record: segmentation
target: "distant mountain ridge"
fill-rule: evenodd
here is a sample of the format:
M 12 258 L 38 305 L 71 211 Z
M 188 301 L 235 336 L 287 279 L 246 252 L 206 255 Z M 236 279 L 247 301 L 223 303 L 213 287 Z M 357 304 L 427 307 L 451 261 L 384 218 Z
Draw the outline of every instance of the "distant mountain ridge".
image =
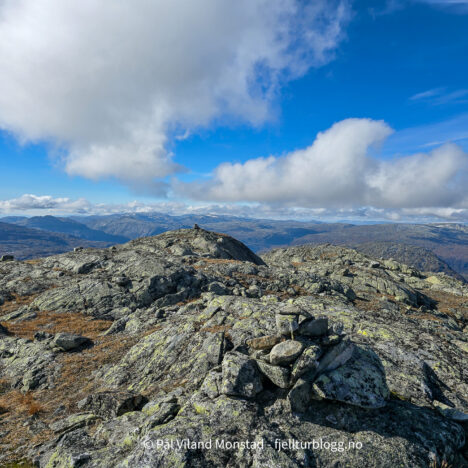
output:
M 464 277 L 452 269 L 448 264 L 443 261 L 429 249 L 412 245 L 387 242 L 370 242 L 368 243 L 360 244 L 356 246 L 356 250 L 375 258 L 393 259 L 401 263 L 406 264 L 425 272 L 442 272 L 464 282 Z
M 88 240 L 104 242 L 121 243 L 127 242 L 130 238 L 120 235 L 115 235 L 93 229 L 71 218 L 61 218 L 48 215 L 46 216 L 37 216 L 29 218 L 14 217 L 10 218 L 3 218 L 2 221 L 30 228 L 38 229 L 57 233 L 61 233 Z
M 73 240 L 64 243 L 64 238 L 56 238 L 52 236 L 40 237 L 49 242 L 48 246 L 37 244 L 29 246 L 21 242 L 15 247 L 0 240 L 0 253 L 15 253 L 20 258 L 29 258 L 63 252 L 70 249 L 70 245 L 87 241 L 92 243 L 99 242 L 101 246 L 122 243 L 135 238 L 152 236 L 171 230 L 192 227 L 195 223 L 206 229 L 226 233 L 239 239 L 256 252 L 262 252 L 272 248 L 306 244 L 322 244 L 327 243 L 349 246 L 378 257 L 394 259 L 425 271 L 444 272 L 455 277 L 468 279 L 468 226 L 444 223 L 422 225 L 416 224 L 392 224 L 356 225 L 345 223 L 324 223 L 316 221 L 310 222 L 244 218 L 227 215 L 197 215 L 191 214 L 176 216 L 155 212 L 146 213 L 61 217 L 46 216 L 29 218 L 23 217 L 0 218 L 1 221 L 29 228 L 72 236 Z M 18 232 L 18 242 L 22 239 Z
M 0 222 L 0 255 L 11 254 L 20 259 L 28 259 L 57 254 L 69 251 L 78 246 L 87 247 L 103 248 L 111 244 L 104 242 L 90 241 L 60 233 L 54 233 L 47 231 L 37 229 L 33 229 L 2 222 Z

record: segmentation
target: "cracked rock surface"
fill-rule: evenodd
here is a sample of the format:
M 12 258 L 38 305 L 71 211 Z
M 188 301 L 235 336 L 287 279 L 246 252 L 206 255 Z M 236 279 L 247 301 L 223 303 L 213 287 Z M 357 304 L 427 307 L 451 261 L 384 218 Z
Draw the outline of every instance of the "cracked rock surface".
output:
M 388 260 L 377 260 L 350 249 L 328 245 L 276 249 L 260 257 L 229 236 L 197 228 L 174 231 L 105 249 L 84 249 L 38 260 L 1 262 L 0 273 L 0 463 L 26 458 L 39 467 L 396 467 L 465 466 L 468 404 L 467 354 L 468 287 L 443 273 L 428 277 L 413 268 Z M 202 445 L 177 444 L 188 440 Z M 204 447 L 210 440 L 215 448 Z

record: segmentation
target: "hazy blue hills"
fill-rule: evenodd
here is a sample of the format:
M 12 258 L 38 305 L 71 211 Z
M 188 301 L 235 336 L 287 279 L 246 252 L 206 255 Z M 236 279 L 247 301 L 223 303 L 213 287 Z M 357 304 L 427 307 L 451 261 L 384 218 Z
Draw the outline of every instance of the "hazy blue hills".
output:
M 88 240 L 59 233 L 55 233 L 38 229 L 33 229 L 8 223 L 0 222 L 0 255 L 8 254 L 12 254 L 19 259 L 28 259 L 52 255 L 62 253 L 71 250 L 75 247 L 79 246 L 88 247 L 104 247 L 110 245 L 109 243 Z
M 353 247 L 375 257 L 392 258 L 425 271 L 443 272 L 455 276 L 468 278 L 468 226 L 452 224 L 397 224 L 393 223 L 357 225 L 348 223 L 330 223 L 256 219 L 217 215 L 189 215 L 173 216 L 156 212 L 143 214 L 118 214 L 102 216 L 84 216 L 62 217 L 46 216 L 1 218 L 0 233 L 0 253 L 13 253 L 19 258 L 29 258 L 63 252 L 77 245 L 90 246 L 102 246 L 125 242 L 131 239 L 156 235 L 166 231 L 192 227 L 196 223 L 208 230 L 226 233 L 242 241 L 254 251 L 259 252 L 273 248 L 294 245 L 328 243 Z M 5 223 L 25 230 L 17 230 L 12 235 L 12 227 L 8 228 Z
M 130 239 L 122 235 L 114 235 L 98 230 L 93 229 L 84 224 L 70 218 L 61 218 L 48 215 L 49 216 L 37 216 L 29 218 L 23 217 L 7 217 L 2 219 L 3 222 L 11 223 L 16 225 L 58 233 L 61 233 L 84 239 L 103 242 L 120 243 L 126 242 Z

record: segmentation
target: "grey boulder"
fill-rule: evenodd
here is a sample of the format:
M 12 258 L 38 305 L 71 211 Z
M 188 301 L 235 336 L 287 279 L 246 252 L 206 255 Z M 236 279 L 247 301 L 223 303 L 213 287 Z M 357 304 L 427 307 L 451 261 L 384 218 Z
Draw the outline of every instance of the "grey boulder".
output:
M 51 343 L 51 348 L 57 348 L 63 351 L 70 351 L 74 350 L 83 346 L 92 344 L 92 340 L 86 337 L 79 335 L 68 333 L 57 333 Z
M 320 375 L 313 385 L 314 397 L 316 397 L 339 401 L 364 408 L 380 408 L 385 406 L 390 393 L 386 383 L 384 368 L 377 355 L 370 349 L 356 347 L 353 359 L 341 366 L 330 372 Z
M 226 355 L 222 363 L 222 374 L 221 393 L 226 395 L 252 398 L 263 389 L 261 378 L 256 362 L 247 356 L 237 352 L 231 352 Z
M 274 346 L 270 353 L 270 360 L 271 364 L 276 365 L 285 365 L 290 364 L 298 358 L 301 353 L 303 349 L 303 345 L 301 342 L 293 340 L 288 340 Z

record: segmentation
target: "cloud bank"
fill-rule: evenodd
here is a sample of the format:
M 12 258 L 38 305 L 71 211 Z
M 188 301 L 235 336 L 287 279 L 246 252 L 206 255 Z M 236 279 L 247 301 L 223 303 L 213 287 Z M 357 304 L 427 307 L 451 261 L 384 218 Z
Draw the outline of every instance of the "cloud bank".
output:
M 338 208 L 314 208 L 287 206 L 277 204 L 203 203 L 189 204 L 181 202 L 161 202 L 147 203 L 139 201 L 133 201 L 126 203 L 93 203 L 85 199 L 56 198 L 47 195 L 41 196 L 30 194 L 25 194 L 17 198 L 6 200 L 0 200 L 0 215 L 32 215 L 36 216 L 47 215 L 63 216 L 68 215 L 106 215 L 128 213 L 148 214 L 155 213 L 163 213 L 171 215 L 182 215 L 186 214 L 203 215 L 215 215 L 270 219 L 321 220 L 331 222 L 345 220 L 357 222 L 376 222 L 380 221 L 403 222 L 468 222 L 468 208 L 422 208 L 380 209 L 372 207 Z
M 282 83 L 302 75 L 311 67 L 323 65 L 333 58 L 334 51 L 343 36 L 343 29 L 351 14 L 346 0 L 304 2 L 299 0 L 163 0 L 126 2 L 118 0 L 1 0 L 0 5 L 0 127 L 25 141 L 47 141 L 62 150 L 64 167 L 68 173 L 94 179 L 113 176 L 134 186 L 183 170 L 173 160 L 169 147 L 175 132 L 184 133 L 226 117 L 258 125 L 269 119 L 272 103 Z
M 348 119 L 335 124 L 328 130 L 319 134 L 311 146 L 282 156 L 251 159 L 243 163 L 224 163 L 216 168 L 210 180 L 185 184 L 177 183 L 176 189 L 188 196 L 201 200 L 236 202 L 257 202 L 315 208 L 355 208 L 359 206 L 369 206 L 379 209 L 468 208 L 468 154 L 455 144 L 446 144 L 429 152 L 388 159 L 379 159 L 372 155 L 392 131 L 385 122 L 366 119 Z

